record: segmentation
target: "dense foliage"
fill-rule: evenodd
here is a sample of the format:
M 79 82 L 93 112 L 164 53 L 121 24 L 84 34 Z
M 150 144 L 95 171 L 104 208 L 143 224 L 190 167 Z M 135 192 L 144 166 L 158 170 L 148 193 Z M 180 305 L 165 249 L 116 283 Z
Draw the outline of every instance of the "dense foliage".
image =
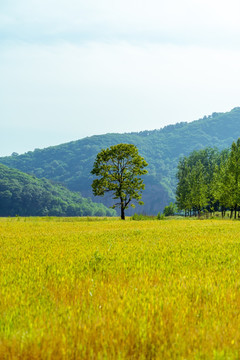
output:
M 92 215 L 101 216 L 111 216 L 115 215 L 115 211 L 107 208 L 103 205 L 94 203 L 89 199 L 83 198 L 80 194 L 72 192 L 60 185 L 52 184 L 49 180 L 37 178 L 23 173 L 17 170 L 11 169 L 3 165 L 0 165 L 0 216 L 13 216 L 17 215 L 26 216 L 42 216 L 46 215 L 55 216 L 88 216 Z
M 164 216 L 173 216 L 177 211 L 176 205 L 174 204 L 172 203 L 174 202 L 170 202 L 170 204 L 166 206 L 165 207 L 163 213 Z
M 125 210 L 128 209 L 130 203 L 134 200 L 140 205 L 143 205 L 142 199 L 142 191 L 145 187 L 141 175 L 147 174 L 147 170 L 143 169 L 148 165 L 146 162 L 138 153 L 138 149 L 133 144 L 119 144 L 110 147 L 99 152 L 94 163 L 92 174 L 97 176 L 98 178 L 93 181 L 92 186 L 93 192 L 95 196 L 104 196 L 104 194 L 110 192 L 112 195 L 115 202 L 112 208 L 120 207 L 121 211 L 121 219 L 125 221 Z M 132 208 L 136 206 L 131 203 Z
M 231 210 L 231 214 L 236 218 L 237 210 L 240 210 L 240 139 L 235 143 L 233 141 L 230 151 L 225 150 L 220 153 L 216 150 L 208 148 L 200 151 L 195 151 L 188 156 L 183 158 L 179 161 L 177 177 L 178 181 L 176 192 L 176 196 L 178 208 L 183 210 L 191 215 L 192 212 L 200 214 L 201 211 L 213 211 L 221 208 L 223 216 L 227 208 Z
M 56 146 L 19 155 L 15 153 L 10 157 L 0 157 L 0 162 L 8 166 L 34 175 L 40 178 L 47 178 L 63 184 L 71 190 L 80 192 L 85 197 L 93 197 L 91 187 L 93 177 L 90 173 L 97 153 L 103 149 L 121 143 L 127 143 L 134 144 L 149 165 L 147 174 L 144 181 L 146 186 L 142 199 L 145 204 L 141 207 L 137 207 L 136 211 L 155 214 L 163 210 L 166 205 L 175 200 L 176 176 L 176 170 L 179 158 L 189 155 L 192 151 L 214 146 L 221 150 L 230 146 L 233 141 L 240 135 L 240 108 L 235 108 L 227 113 L 214 113 L 210 116 L 190 123 L 179 123 L 175 125 L 171 125 L 159 130 L 120 134 L 109 134 L 89 137 L 76 141 Z M 112 200 L 109 198 L 103 201 L 109 206 L 113 204 Z

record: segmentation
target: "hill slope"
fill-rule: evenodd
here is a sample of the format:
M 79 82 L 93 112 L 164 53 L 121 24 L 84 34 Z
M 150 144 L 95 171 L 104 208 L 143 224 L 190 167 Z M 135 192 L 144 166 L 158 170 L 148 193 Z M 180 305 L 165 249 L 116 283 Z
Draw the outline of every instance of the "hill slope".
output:
M 44 177 L 62 183 L 70 189 L 76 191 L 80 191 L 84 197 L 93 197 L 91 189 L 92 176 L 90 174 L 96 155 L 101 149 L 120 143 L 132 143 L 138 147 L 140 155 L 144 157 L 149 164 L 148 169 L 148 174 L 145 178 L 146 188 L 143 195 L 144 206 L 137 209 L 137 211 L 143 211 L 149 213 L 156 213 L 172 200 L 174 200 L 174 194 L 176 183 L 176 169 L 179 158 L 184 155 L 188 155 L 191 151 L 207 147 L 215 147 L 222 149 L 230 146 L 232 142 L 240 136 L 240 106 L 227 113 L 214 113 L 210 116 L 204 118 L 190 123 L 179 123 L 175 125 L 171 125 L 159 130 L 120 134 L 109 134 L 89 137 L 57 146 L 47 148 L 42 150 L 36 149 L 35 151 L 26 153 L 22 155 L 0 158 L 0 162 L 10 167 L 19 169 L 25 172 L 31 173 L 41 178 Z M 111 198 L 94 198 L 94 201 L 104 201 L 107 205 L 112 204 Z
M 94 203 L 90 200 L 82 198 L 80 194 L 72 192 L 60 185 L 53 185 L 49 180 L 43 179 L 38 179 L 14 169 L 10 169 L 4 165 L 0 165 L 0 216 L 13 216 L 17 215 L 26 216 L 41 216 L 45 215 L 62 216 L 68 216 L 95 215 L 108 216 L 115 215 L 115 211 L 107 209 L 104 205 Z

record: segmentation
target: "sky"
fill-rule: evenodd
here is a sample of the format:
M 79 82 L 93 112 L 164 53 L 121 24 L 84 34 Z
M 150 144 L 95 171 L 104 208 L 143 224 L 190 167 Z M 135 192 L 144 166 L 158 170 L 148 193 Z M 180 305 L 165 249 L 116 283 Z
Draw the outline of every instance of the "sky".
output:
M 159 129 L 169 124 L 185 121 L 189 122 L 217 112 L 224 112 L 240 105 L 240 0 L 232 0 L 83 0 L 0 0 L 0 156 L 9 155 L 14 152 L 21 153 L 39 148 L 55 145 L 89 136 L 111 132 L 126 132 Z

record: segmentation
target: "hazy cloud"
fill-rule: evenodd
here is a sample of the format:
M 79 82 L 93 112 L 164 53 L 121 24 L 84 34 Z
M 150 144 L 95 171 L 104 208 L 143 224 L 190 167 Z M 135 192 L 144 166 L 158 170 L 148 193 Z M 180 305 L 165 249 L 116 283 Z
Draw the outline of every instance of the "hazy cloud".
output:
M 239 46 L 240 26 L 239 19 L 240 1 L 180 1 L 130 1 L 90 0 L 86 1 L 68 0 L 3 1 L 0 6 L 0 73 L 1 79 L 0 86 L 1 110 L 0 155 L 15 151 L 19 152 L 75 139 L 85 136 L 109 132 L 123 132 L 159 128 L 169 123 L 193 120 L 216 111 L 226 111 L 239 105 L 240 81 L 240 50 Z
M 98 1 L 94 0 L 83 1 L 71 0 L 44 0 L 40 1 L 24 0 L 20 2 L 9 0 L 2 7 L 3 27 L 5 27 L 5 37 L 16 38 L 24 40 L 47 41 L 66 40 L 72 42 L 79 42 L 98 39 L 109 41 L 114 41 L 161 42 L 165 43 L 190 44 L 197 43 L 214 46 L 230 46 L 239 47 L 240 24 L 239 26 L 240 2 L 233 0 L 226 1 L 186 0 L 166 0 L 162 1 L 156 0 L 126 0 L 118 1 L 102 0 Z

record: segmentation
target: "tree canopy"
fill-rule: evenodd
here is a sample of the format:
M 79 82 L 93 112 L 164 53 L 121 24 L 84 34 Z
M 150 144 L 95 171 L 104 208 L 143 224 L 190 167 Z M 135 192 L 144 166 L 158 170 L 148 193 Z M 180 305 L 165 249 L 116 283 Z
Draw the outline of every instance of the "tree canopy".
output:
M 148 172 L 144 168 L 148 165 L 144 158 L 140 156 L 136 147 L 131 144 L 117 144 L 119 145 L 112 146 L 99 152 L 94 163 L 91 173 L 100 178 L 93 180 L 92 186 L 93 192 L 95 196 L 102 196 L 106 193 L 111 192 L 113 193 L 113 199 L 119 199 L 113 206 L 114 209 L 117 205 L 121 210 L 121 219 L 125 220 L 125 212 L 132 200 L 136 200 L 139 205 L 144 204 L 141 200 L 142 196 L 142 191 L 145 186 L 140 176 L 145 174 Z

